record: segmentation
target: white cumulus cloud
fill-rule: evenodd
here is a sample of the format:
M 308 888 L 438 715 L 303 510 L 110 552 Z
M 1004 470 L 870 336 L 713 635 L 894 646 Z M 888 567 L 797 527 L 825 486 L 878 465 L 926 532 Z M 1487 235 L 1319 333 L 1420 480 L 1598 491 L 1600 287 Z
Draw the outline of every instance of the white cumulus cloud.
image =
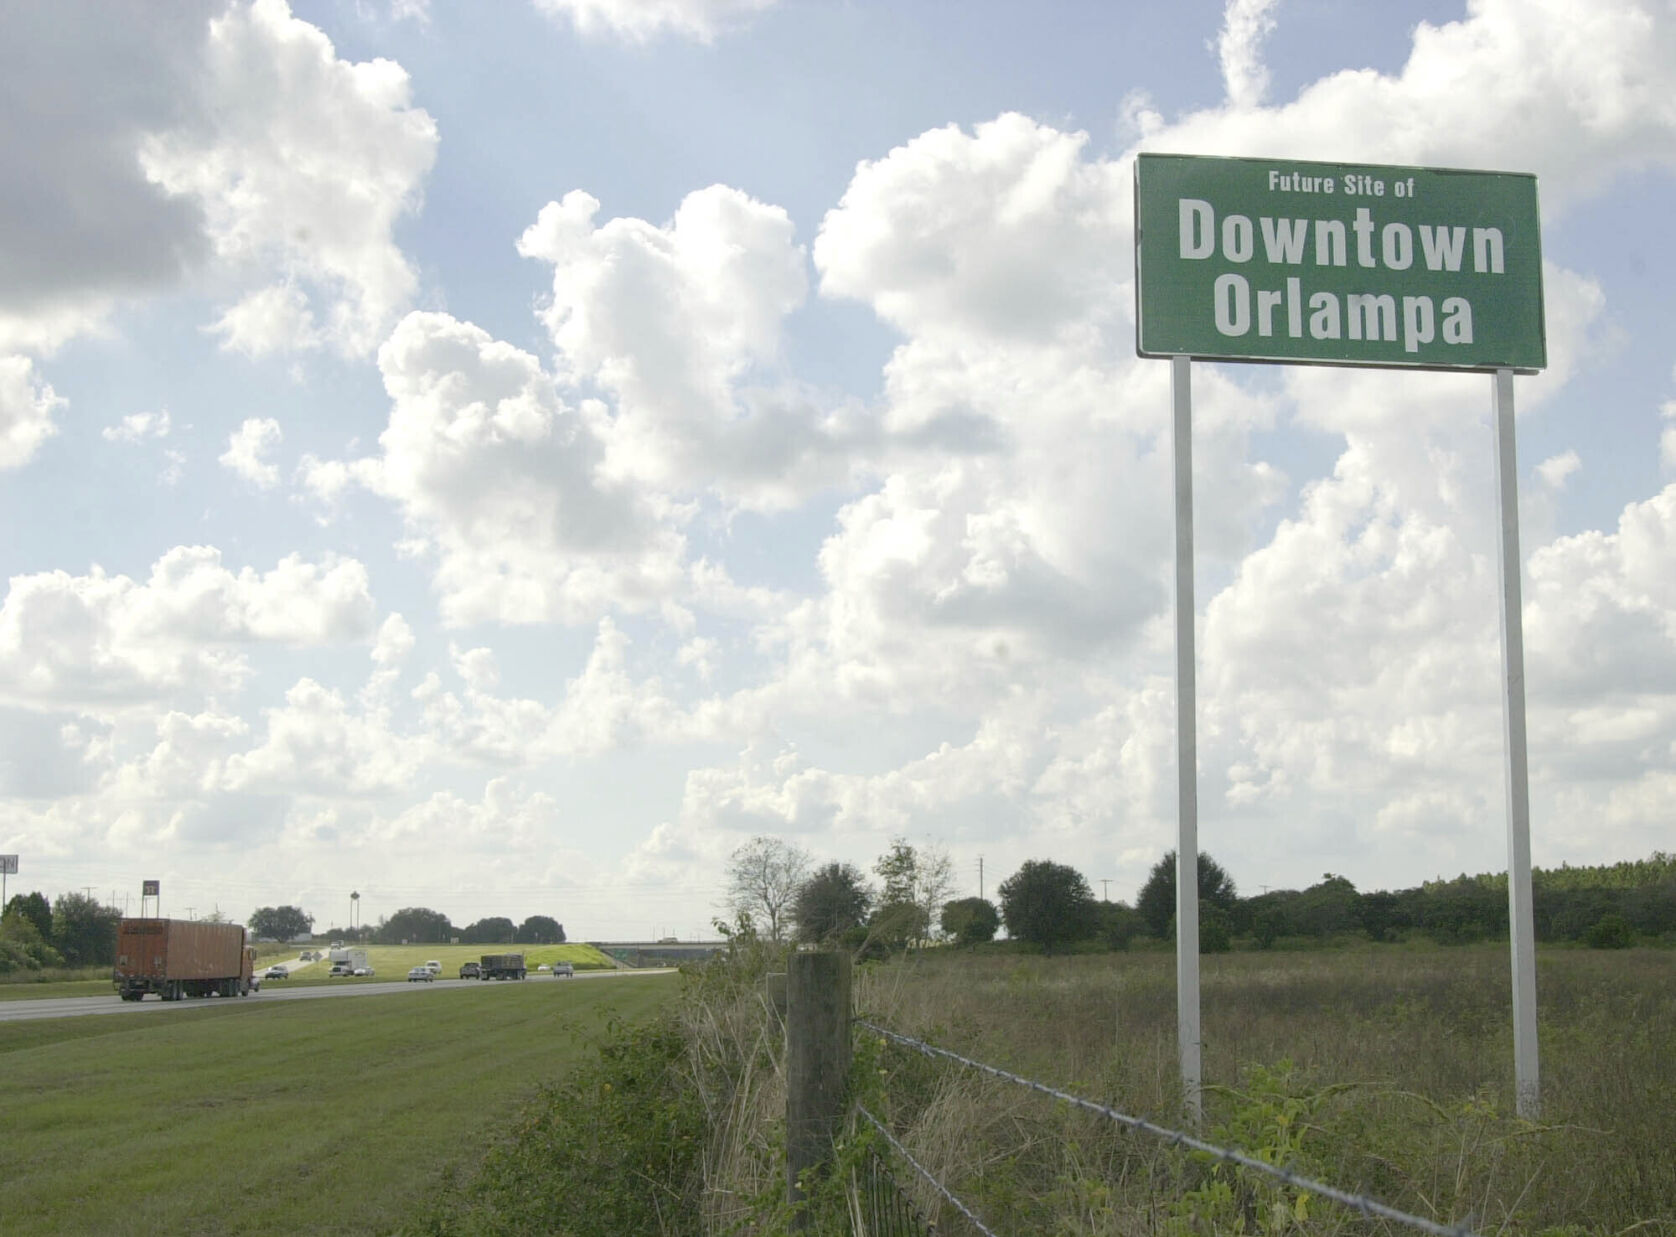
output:
M 252 418 L 244 421 L 230 437 L 228 449 L 217 458 L 221 465 L 251 484 L 263 489 L 272 489 L 279 484 L 279 469 L 264 458 L 280 444 L 284 436 L 277 421 L 270 418 Z
M 21 467 L 30 461 L 43 442 L 58 432 L 54 416 L 68 402 L 55 394 L 51 386 L 38 378 L 32 360 L 23 356 L 0 356 L 0 471 Z
M 215 547 L 182 545 L 159 558 L 144 583 L 96 568 L 82 577 L 59 571 L 12 577 L 0 615 L 0 697 L 31 707 L 83 707 L 96 710 L 171 699 L 180 693 L 214 693 L 236 688 L 249 674 L 241 646 L 258 642 L 309 647 L 358 639 L 370 633 L 374 608 L 364 567 L 356 560 L 330 557 L 316 564 L 290 555 L 265 574 L 246 567 L 236 573 L 225 567 Z
M 722 31 L 743 22 L 758 13 L 773 7 L 777 0 L 536 0 L 537 7 L 553 16 L 568 19 L 582 35 L 608 34 L 640 43 L 665 33 L 692 38 L 707 44 Z

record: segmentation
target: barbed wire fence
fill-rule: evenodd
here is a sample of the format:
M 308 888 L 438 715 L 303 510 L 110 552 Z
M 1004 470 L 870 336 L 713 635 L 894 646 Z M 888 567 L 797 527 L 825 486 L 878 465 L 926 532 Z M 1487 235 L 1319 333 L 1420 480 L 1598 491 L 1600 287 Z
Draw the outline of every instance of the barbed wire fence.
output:
M 1309 1192 L 1371 1219 L 1378 1218 L 1438 1237 L 1479 1237 L 1469 1225 L 1448 1225 L 1403 1211 L 1368 1196 L 1335 1187 L 1237 1149 L 1219 1146 L 1189 1133 L 1167 1127 L 951 1051 L 858 1018 L 854 1025 L 897 1045 L 934 1059 L 943 1059 L 1008 1082 L 1159 1139 L 1174 1147 L 1199 1152 L 1271 1179 L 1289 1188 Z M 865 1107 L 859 1111 L 864 1120 L 883 1135 L 893 1150 L 986 1237 L 999 1237 L 976 1216 L 973 1211 L 912 1156 L 905 1146 Z
M 1369 1221 L 1378 1220 L 1437 1237 L 1480 1237 L 1469 1223 L 1447 1224 L 1406 1212 L 1372 1197 L 1323 1182 L 1240 1149 L 1220 1146 L 1189 1132 L 1170 1128 L 852 1015 L 849 954 L 804 951 L 791 956 L 785 981 L 788 1200 L 795 1205 L 802 1199 L 801 1174 L 823 1163 L 830 1167 L 837 1133 L 848 1120 L 844 1109 L 854 1036 L 859 1029 L 899 1048 L 983 1074 L 1026 1089 L 1181 1150 L 1195 1152 L 1338 1205 Z M 881 1154 L 870 1157 L 852 1177 L 849 1198 L 857 1237 L 929 1237 L 939 1230 L 915 1208 Z M 982 1237 L 1004 1237 L 919 1160 L 883 1119 L 857 1104 L 854 1115 L 881 1137 L 890 1154 L 923 1180 Z M 793 1231 L 805 1228 L 811 1216 L 797 1208 L 793 1221 Z

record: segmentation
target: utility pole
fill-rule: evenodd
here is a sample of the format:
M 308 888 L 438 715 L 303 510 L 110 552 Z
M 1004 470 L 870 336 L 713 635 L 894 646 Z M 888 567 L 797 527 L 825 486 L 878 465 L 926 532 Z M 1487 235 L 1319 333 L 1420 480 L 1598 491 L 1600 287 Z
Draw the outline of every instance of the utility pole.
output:
M 1103 901 L 1109 901 L 1109 885 L 1111 881 L 1105 878 L 1101 878 L 1101 882 L 1103 887 Z
M 979 896 L 981 901 L 984 897 L 984 856 L 980 854 L 977 859 L 980 889 Z

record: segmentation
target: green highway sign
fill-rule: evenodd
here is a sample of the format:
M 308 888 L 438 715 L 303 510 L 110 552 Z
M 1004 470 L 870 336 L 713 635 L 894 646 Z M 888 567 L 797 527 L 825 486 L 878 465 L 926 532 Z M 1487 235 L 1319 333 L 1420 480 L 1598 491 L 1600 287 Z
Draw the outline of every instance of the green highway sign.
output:
M 1546 365 L 1539 216 L 1535 177 L 1525 174 L 1267 159 L 1140 154 L 1135 165 L 1137 349 L 1141 356 L 1458 370 L 1536 372 Z

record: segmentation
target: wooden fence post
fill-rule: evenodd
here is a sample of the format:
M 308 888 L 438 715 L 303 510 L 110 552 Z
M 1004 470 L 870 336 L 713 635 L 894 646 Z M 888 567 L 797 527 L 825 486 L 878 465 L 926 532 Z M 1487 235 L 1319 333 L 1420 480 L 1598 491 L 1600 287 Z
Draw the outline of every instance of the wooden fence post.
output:
M 790 957 L 787 978 L 786 1043 L 788 1200 L 795 1203 L 803 1197 L 798 1185 L 800 1175 L 810 1167 L 830 1165 L 834 1140 L 843 1119 L 842 1107 L 851 1055 L 851 958 L 846 952 L 799 952 Z M 807 1218 L 799 1215 L 793 1227 L 805 1228 Z

